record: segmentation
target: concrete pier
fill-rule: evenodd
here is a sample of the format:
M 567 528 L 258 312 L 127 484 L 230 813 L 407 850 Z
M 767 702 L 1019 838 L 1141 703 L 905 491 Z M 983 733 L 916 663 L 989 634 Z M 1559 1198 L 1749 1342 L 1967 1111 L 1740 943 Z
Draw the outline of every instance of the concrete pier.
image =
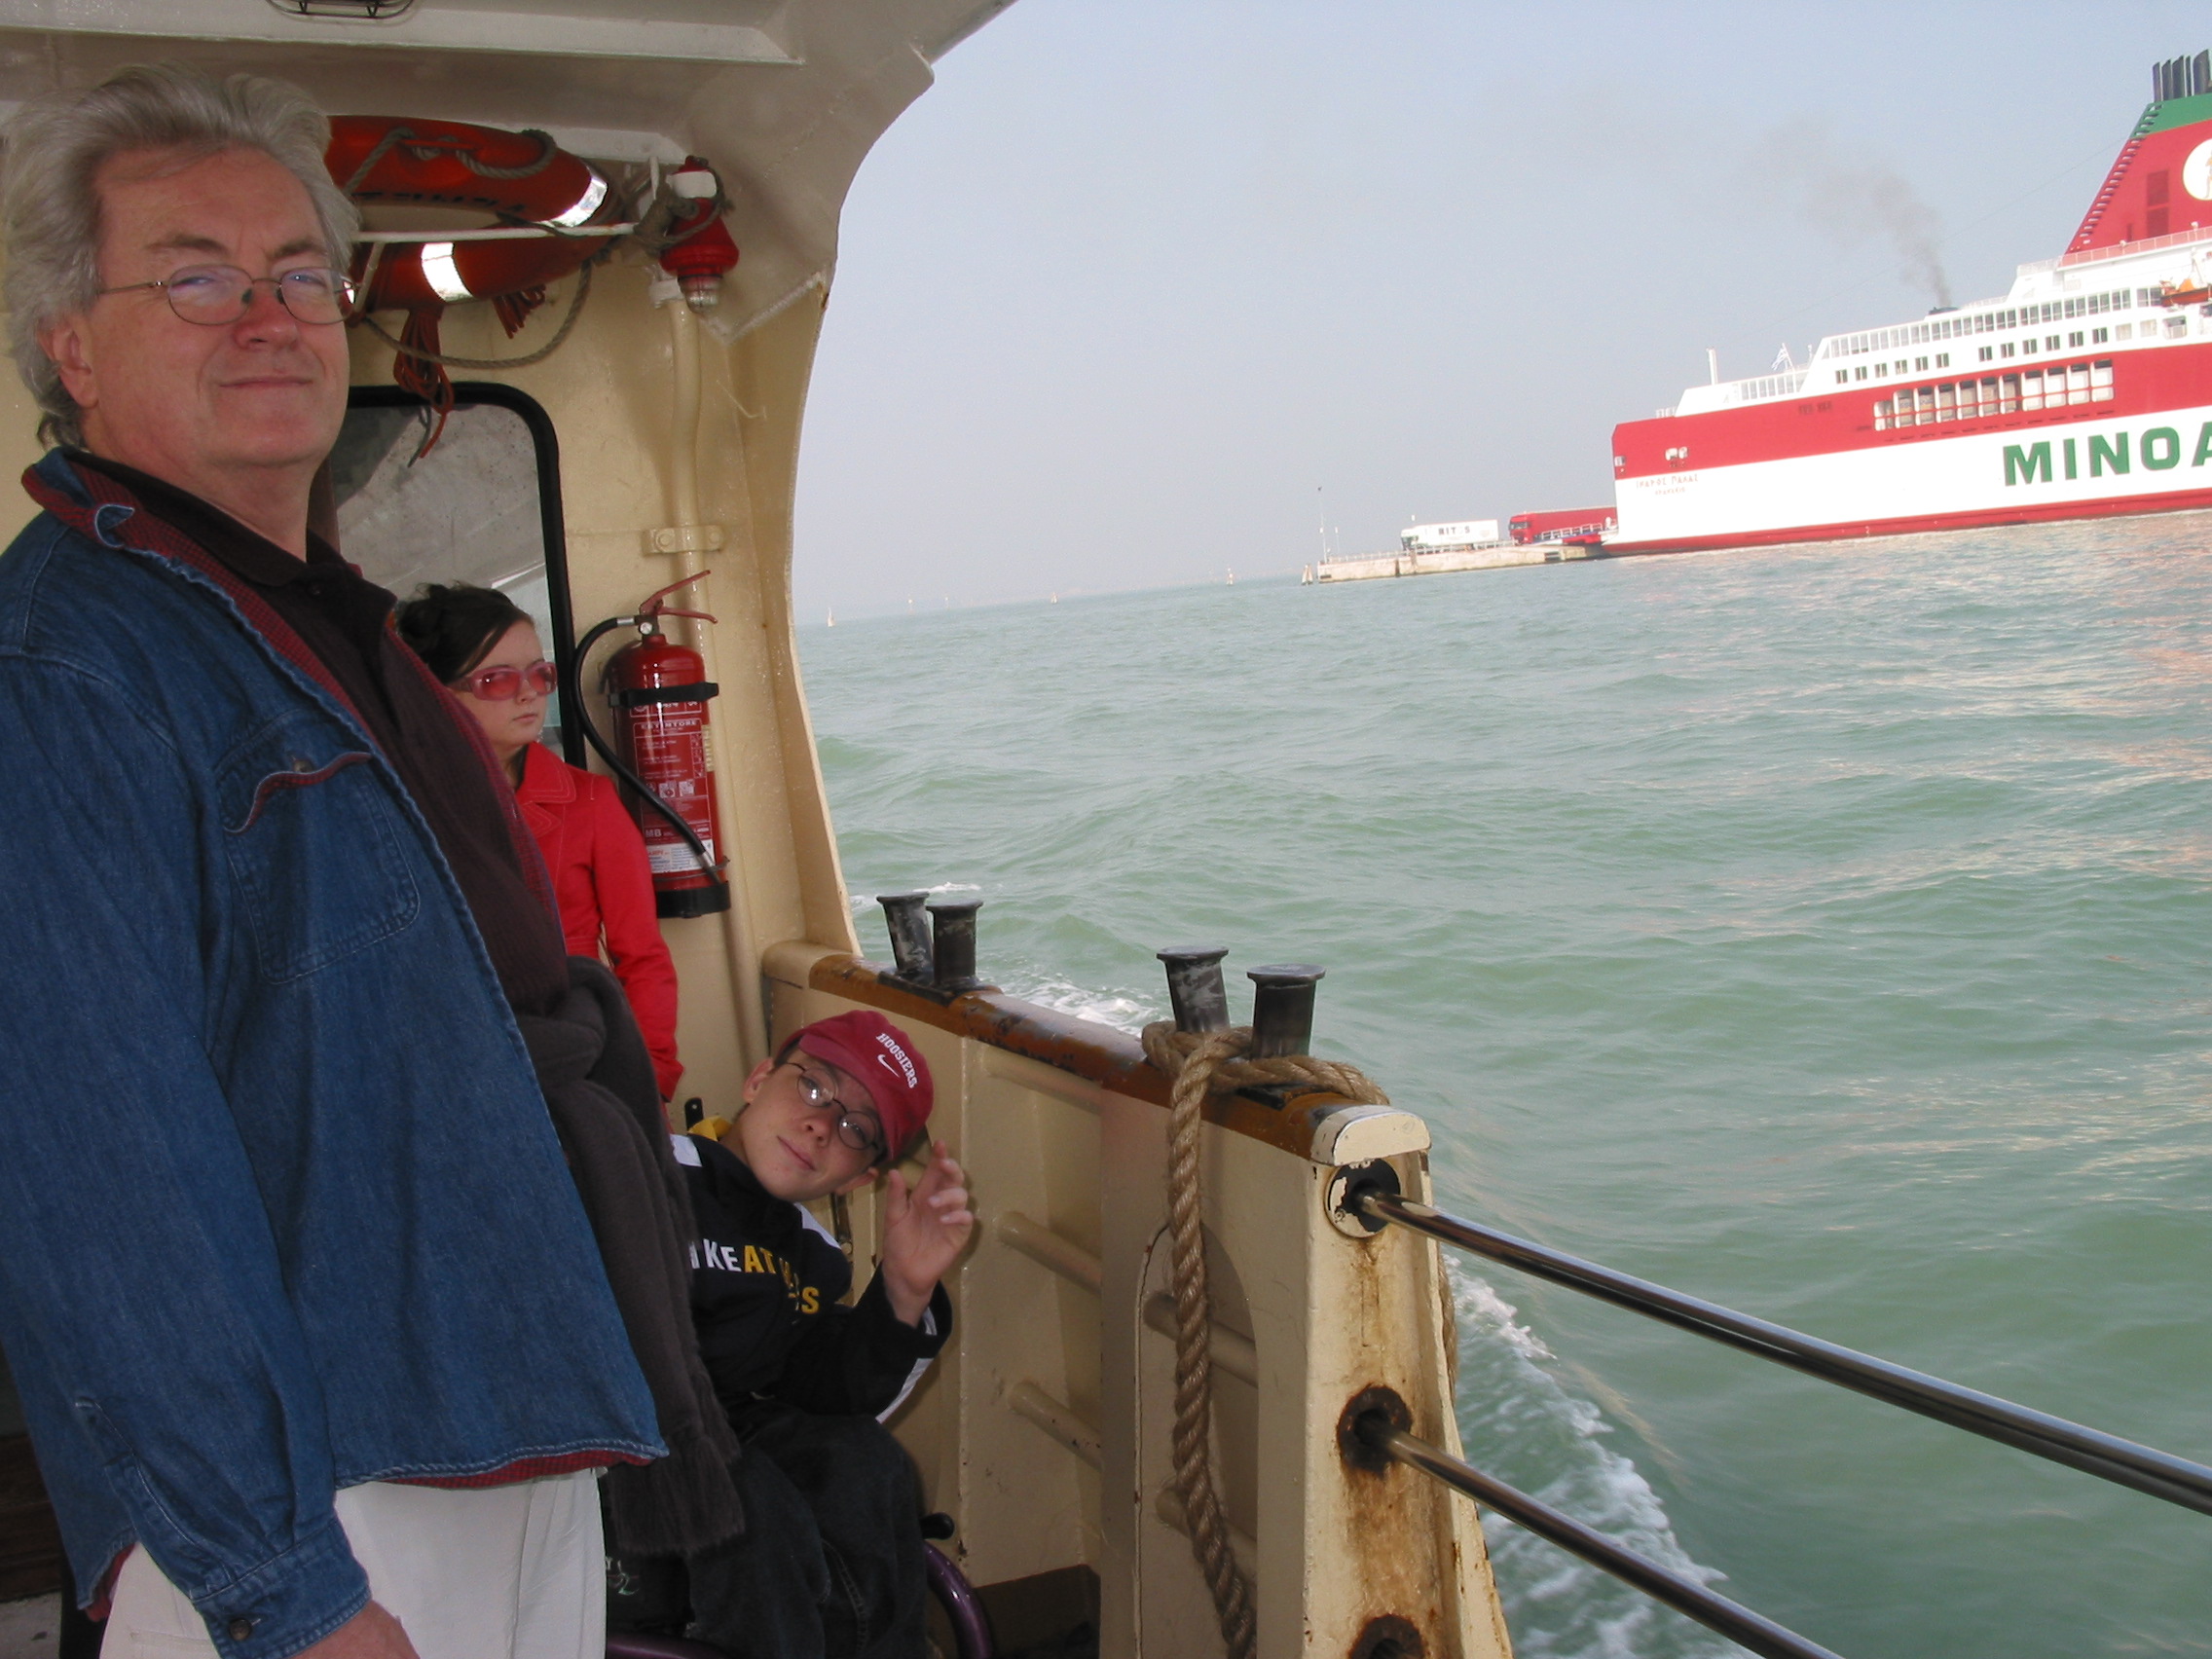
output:
M 1303 569 L 1302 583 L 1314 584 L 1528 566 L 1589 558 L 1592 549 L 1584 544 L 1497 542 L 1461 547 L 1396 551 L 1335 557 Z

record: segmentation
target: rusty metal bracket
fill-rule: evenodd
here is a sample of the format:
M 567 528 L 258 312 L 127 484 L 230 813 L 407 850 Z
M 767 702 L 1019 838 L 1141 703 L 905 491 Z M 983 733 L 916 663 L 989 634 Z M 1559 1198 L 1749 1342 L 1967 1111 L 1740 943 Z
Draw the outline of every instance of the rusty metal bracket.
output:
M 1331 1226 L 1342 1235 L 1363 1241 L 1382 1232 L 1389 1223 L 1364 1209 L 1364 1199 L 1380 1192 L 1401 1197 L 1403 1190 L 1396 1169 L 1385 1161 L 1376 1160 L 1334 1168 L 1324 1190 L 1323 1209 Z
M 1379 1475 L 1386 1472 L 1396 1460 L 1362 1430 L 1367 1419 L 1378 1419 L 1377 1427 L 1410 1434 L 1413 1420 L 1409 1406 L 1395 1390 L 1383 1384 L 1371 1384 L 1353 1395 L 1343 1410 L 1337 1427 L 1337 1440 L 1343 1459 L 1356 1469 Z
M 1382 1614 L 1370 1619 L 1360 1632 L 1349 1650 L 1348 1659 L 1425 1659 L 1425 1641 L 1418 1628 L 1408 1620 L 1396 1614 Z

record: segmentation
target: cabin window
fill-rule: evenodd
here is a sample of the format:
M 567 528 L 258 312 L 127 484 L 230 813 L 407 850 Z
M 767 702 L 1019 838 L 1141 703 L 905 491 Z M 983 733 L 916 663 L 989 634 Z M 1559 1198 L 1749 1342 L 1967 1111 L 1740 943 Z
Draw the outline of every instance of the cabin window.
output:
M 2103 359 L 2090 364 L 2089 379 L 2092 401 L 2111 401 L 2114 396 L 2114 365 L 2112 359 Z
M 2103 344 L 2108 343 L 2110 336 L 2110 329 L 2101 327 L 2090 331 L 2090 344 Z
M 1994 351 L 1992 347 L 1984 346 L 1979 349 L 1979 361 L 1993 361 Z
M 2089 370 L 2087 363 L 2069 365 L 2067 373 L 2067 400 L 2069 404 L 2081 404 L 2090 401 Z
M 1936 354 L 1935 364 L 1937 369 L 1947 368 L 1951 362 L 1948 352 Z
M 1865 366 L 1862 365 L 1857 368 L 1856 373 L 1857 380 L 1863 382 L 1867 377 L 1867 370 Z
M 2131 339 L 2133 334 L 2133 325 L 2129 323 L 2122 323 L 2116 326 L 2113 337 L 2117 340 L 2123 341 Z
M 1886 379 L 1888 375 L 1888 365 L 1884 363 L 1877 363 L 1874 367 L 1874 374 L 1877 379 Z
M 426 429 L 423 402 L 395 387 L 355 387 L 338 444 L 330 457 L 342 553 L 372 580 L 406 600 L 423 582 L 461 580 L 503 592 L 537 624 L 542 647 L 566 668 L 571 640 L 556 439 L 550 422 L 535 400 L 501 385 L 459 383 L 456 403 L 435 445 L 418 461 L 414 457 Z M 583 757 L 576 734 L 560 728 L 557 693 L 548 709 L 545 739 L 579 763 Z
M 2164 319 L 2164 334 L 2169 337 L 2177 337 L 2187 334 L 2188 320 L 2186 316 L 2177 313 L 2167 315 Z
M 2034 410 L 2043 408 L 2044 376 L 2042 370 L 2030 370 L 2021 377 L 2023 392 L 2020 407 L 2025 410 Z
M 1930 367 L 1929 357 L 1924 356 L 1914 359 L 1914 372 L 1924 372 Z
M 1839 385 L 1847 384 L 1850 378 L 1848 370 L 1840 370 L 1835 372 L 1835 382 Z

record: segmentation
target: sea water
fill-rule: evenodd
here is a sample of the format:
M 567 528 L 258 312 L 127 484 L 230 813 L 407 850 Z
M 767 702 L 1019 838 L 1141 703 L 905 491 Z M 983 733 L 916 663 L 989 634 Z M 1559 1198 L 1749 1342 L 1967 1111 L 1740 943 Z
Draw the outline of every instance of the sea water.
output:
M 803 665 L 865 948 L 885 951 L 868 895 L 927 885 L 980 895 L 981 970 L 1013 992 L 1132 1030 L 1165 1006 L 1155 948 L 1195 940 L 1231 947 L 1230 971 L 1285 959 L 1323 963 L 1315 1050 L 1358 1062 L 1433 1125 L 1435 1183 L 1446 1206 L 1611 1266 L 2082 1422 L 2212 1461 L 2212 517 L 2196 515 L 1713 556 L 1634 559 L 1315 588 L 1248 582 L 848 623 L 803 636 Z M 1855 1659 L 2044 1659 L 2212 1652 L 2212 1520 L 1943 1427 L 1483 1263 L 1458 1268 L 1462 1429 L 1471 1460 Z M 1518 1651 L 1584 1659 L 1720 1655 L 1729 1645 L 1505 1523 L 1489 1528 Z

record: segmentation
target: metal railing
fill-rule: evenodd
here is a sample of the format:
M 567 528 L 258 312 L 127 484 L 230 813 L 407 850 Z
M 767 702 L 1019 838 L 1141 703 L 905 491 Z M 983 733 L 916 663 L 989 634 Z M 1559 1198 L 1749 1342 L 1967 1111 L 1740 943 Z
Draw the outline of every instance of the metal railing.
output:
M 1624 1548 L 1610 1537 L 1491 1477 L 1391 1423 L 1382 1412 L 1374 1412 L 1360 1419 L 1354 1432 L 1378 1455 L 1420 1470 L 1684 1613 L 1764 1659 L 1841 1659 L 1835 1653 L 1692 1580 L 1674 1573 Z
M 2021 265 L 2017 268 L 2021 274 L 2039 273 L 2127 256 L 2212 239 L 2212 227 L 2192 227 L 2185 230 L 2153 238 L 2066 253 L 2054 258 Z
M 1379 1224 L 1400 1225 L 1516 1269 L 1852 1390 L 2200 1513 L 2212 1514 L 2212 1467 L 2039 1412 L 1651 1283 L 1407 1199 L 1387 1185 L 1380 1184 L 1348 1196 L 1345 1206 Z M 1751 1651 L 1776 1659 L 1836 1659 L 1829 1651 L 1698 1584 L 1649 1562 L 1581 1524 L 1412 1435 L 1383 1412 L 1369 1411 L 1352 1430 L 1373 1453 L 1417 1467 L 1717 1631 Z

